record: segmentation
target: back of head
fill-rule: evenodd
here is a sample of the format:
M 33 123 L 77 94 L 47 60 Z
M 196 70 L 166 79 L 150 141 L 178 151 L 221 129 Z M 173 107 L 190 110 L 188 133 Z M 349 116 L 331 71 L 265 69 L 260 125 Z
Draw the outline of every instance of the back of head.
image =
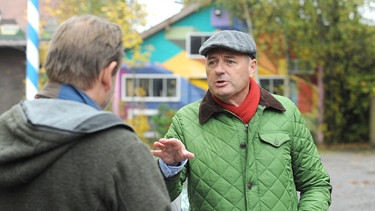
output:
M 92 15 L 73 16 L 62 23 L 54 34 L 49 47 L 45 64 L 45 69 L 49 80 L 55 82 L 71 84 L 82 89 L 90 89 L 95 80 L 99 75 L 100 71 L 113 61 L 116 61 L 118 65 L 114 74 L 116 74 L 121 62 L 124 53 L 122 41 L 122 32 L 120 27 L 96 16 Z

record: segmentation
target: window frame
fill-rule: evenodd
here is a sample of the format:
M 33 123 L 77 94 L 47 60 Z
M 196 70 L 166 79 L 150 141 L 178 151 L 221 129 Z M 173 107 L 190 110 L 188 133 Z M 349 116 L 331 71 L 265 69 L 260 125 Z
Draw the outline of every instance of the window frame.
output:
M 192 53 L 192 45 L 191 47 L 192 41 L 192 37 L 205 37 L 203 41 L 201 38 L 201 43 L 199 47 L 198 46 L 198 50 L 202 44 L 210 37 L 213 35 L 213 32 L 189 32 L 188 34 L 187 32 L 186 43 L 186 49 L 187 57 L 193 59 L 201 59 L 205 57 L 201 55 L 200 56 L 199 52 L 195 53 Z
M 122 101 L 131 102 L 176 102 L 180 101 L 181 97 L 181 77 L 171 74 L 123 74 L 121 80 L 121 99 Z M 141 79 L 146 79 L 150 80 L 157 79 L 162 79 L 163 81 L 162 90 L 164 94 L 167 92 L 168 86 L 167 88 L 168 83 L 167 79 L 175 79 L 176 81 L 175 94 L 174 96 L 143 96 L 145 97 L 139 96 L 127 96 L 127 79 L 131 79 L 133 81 L 138 80 L 137 84 L 139 85 L 140 78 Z M 153 91 L 152 82 L 149 81 L 148 91 L 150 92 Z M 133 87 L 134 89 L 134 84 Z

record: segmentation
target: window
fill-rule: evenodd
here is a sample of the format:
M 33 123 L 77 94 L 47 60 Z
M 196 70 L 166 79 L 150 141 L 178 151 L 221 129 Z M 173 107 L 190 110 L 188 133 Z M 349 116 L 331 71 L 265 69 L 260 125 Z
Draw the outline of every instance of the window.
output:
M 18 30 L 19 30 L 19 26 L 15 24 L 5 24 L 3 25 L 2 26 L 2 27 L 0 31 L 1 31 L 1 34 L 8 35 L 13 35 L 17 34 Z
M 202 58 L 202 55 L 199 54 L 199 49 L 204 42 L 213 34 L 211 33 L 196 32 L 192 32 L 187 35 L 186 44 L 186 50 L 189 58 Z
M 176 76 L 169 74 L 124 74 L 122 77 L 122 100 L 127 101 L 140 102 L 138 101 L 147 102 L 163 102 L 180 101 L 180 78 Z
M 287 95 L 287 91 L 286 89 L 287 85 L 287 81 L 285 77 L 279 76 L 272 76 L 266 77 L 262 76 L 264 77 L 259 77 L 260 85 L 263 88 L 271 93 L 285 96 Z
M 311 63 L 311 62 L 306 61 L 299 59 L 288 59 L 288 65 L 289 73 L 292 74 L 312 74 L 314 73 L 314 69 Z

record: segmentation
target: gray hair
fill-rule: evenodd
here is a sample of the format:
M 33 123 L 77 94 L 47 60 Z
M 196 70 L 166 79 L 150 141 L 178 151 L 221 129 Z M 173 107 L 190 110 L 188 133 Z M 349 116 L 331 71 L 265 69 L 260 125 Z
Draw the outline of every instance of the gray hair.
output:
M 53 36 L 49 47 L 45 64 L 45 69 L 49 80 L 55 82 L 71 84 L 82 89 L 89 89 L 100 74 L 101 70 L 107 66 L 113 61 L 117 62 L 116 71 L 112 74 L 116 74 L 120 66 L 124 52 L 122 41 L 122 32 L 119 26 L 93 15 L 72 16 L 61 24 Z

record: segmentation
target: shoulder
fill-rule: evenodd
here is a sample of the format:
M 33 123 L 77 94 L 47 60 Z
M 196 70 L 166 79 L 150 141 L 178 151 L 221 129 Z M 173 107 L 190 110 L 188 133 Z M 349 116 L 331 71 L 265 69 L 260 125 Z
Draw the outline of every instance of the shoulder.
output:
M 283 115 L 289 119 L 299 123 L 303 123 L 304 126 L 305 122 L 305 121 L 303 116 L 296 104 L 290 99 L 284 96 L 277 95 L 273 95 L 282 105 L 285 109 L 285 112 L 283 112 Z
M 294 102 L 290 99 L 284 96 L 272 94 L 272 96 L 282 104 L 286 109 L 289 108 L 296 108 L 296 106 Z
M 125 124 L 123 125 L 115 125 L 111 127 L 108 127 L 102 130 L 96 132 L 95 135 L 91 136 L 91 138 L 96 139 L 98 139 L 98 141 L 102 140 L 103 144 L 107 144 L 117 146 L 128 146 L 133 145 L 135 146 L 140 145 L 144 145 L 144 144 L 133 130 L 131 130 L 124 126 Z
M 272 103 L 271 101 L 266 101 L 268 102 L 266 103 L 271 102 L 269 105 L 271 105 L 267 108 L 275 108 L 280 107 L 276 105 L 278 104 L 282 106 L 281 107 L 284 109 L 279 113 L 288 118 L 295 116 L 293 117 L 297 117 L 301 116 L 301 114 L 297 106 L 292 100 L 287 97 L 279 95 L 274 94 L 270 94 L 270 96 L 272 96 L 274 100 L 274 102 Z M 265 111 L 269 112 L 270 111 L 275 111 L 273 110 L 268 109 Z M 277 102 L 278 103 L 274 103 L 275 102 Z
M 184 106 L 176 112 L 178 113 L 176 114 L 198 114 L 199 110 L 199 107 L 202 100 L 198 100 L 198 101 L 193 102 Z
M 133 129 L 117 116 L 110 112 L 98 110 L 85 104 L 73 101 L 56 99 L 39 99 L 35 100 L 28 100 L 24 101 L 19 104 L 19 109 L 28 122 L 35 126 L 50 128 L 52 130 L 56 130 L 67 131 L 75 133 L 84 133 L 82 134 L 92 133 L 116 126 L 121 126 L 129 130 L 133 131 Z

